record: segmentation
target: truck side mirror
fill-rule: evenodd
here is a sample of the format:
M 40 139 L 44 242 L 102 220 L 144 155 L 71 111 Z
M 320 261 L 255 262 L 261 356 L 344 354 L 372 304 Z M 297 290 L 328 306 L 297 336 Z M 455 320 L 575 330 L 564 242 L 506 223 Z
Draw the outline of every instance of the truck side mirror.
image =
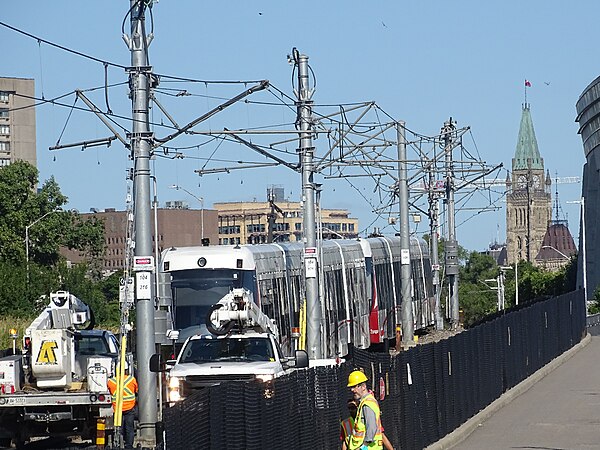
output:
M 150 358 L 149 364 L 149 368 L 151 372 L 156 373 L 164 371 L 164 365 L 162 361 L 162 358 L 160 354 L 153 354 Z
M 309 367 L 309 358 L 307 352 L 304 350 L 297 350 L 295 351 L 295 355 L 296 363 L 295 368 L 305 368 Z

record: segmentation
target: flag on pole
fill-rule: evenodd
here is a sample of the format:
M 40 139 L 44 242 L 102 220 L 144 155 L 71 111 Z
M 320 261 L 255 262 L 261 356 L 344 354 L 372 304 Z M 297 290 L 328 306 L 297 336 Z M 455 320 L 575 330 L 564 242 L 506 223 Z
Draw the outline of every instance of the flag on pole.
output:
M 526 79 L 525 82 L 525 87 L 531 87 L 531 82 Z

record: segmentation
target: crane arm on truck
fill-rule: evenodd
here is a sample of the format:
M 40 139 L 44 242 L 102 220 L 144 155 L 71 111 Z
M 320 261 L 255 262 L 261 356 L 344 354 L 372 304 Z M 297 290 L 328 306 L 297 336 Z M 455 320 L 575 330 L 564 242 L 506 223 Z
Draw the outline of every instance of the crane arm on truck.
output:
M 243 288 L 234 288 L 219 301 L 211 307 L 207 316 L 206 324 L 209 331 L 216 335 L 225 335 L 232 331 L 236 325 L 241 329 L 253 329 L 260 332 L 270 333 L 277 338 L 279 337 L 278 328 L 274 321 L 261 311 L 254 301 L 252 293 L 248 290 Z
M 67 329 L 84 328 L 89 329 L 93 328 L 94 323 L 92 311 L 84 302 L 74 295 L 66 291 L 57 291 L 50 294 L 50 301 L 48 305 L 29 326 L 25 332 L 25 337 L 30 337 L 33 330 L 58 329 Z M 84 327 L 87 322 L 88 325 Z

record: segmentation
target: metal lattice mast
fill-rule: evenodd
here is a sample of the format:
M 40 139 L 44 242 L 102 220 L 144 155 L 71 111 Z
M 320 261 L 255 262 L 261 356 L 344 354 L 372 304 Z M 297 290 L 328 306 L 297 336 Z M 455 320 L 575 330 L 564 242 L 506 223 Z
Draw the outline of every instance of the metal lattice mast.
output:
M 308 56 L 299 54 L 294 48 L 294 61 L 297 67 L 298 73 L 297 108 L 297 117 L 296 128 L 301 131 L 299 151 L 301 160 L 302 174 L 303 227 L 304 231 L 305 260 L 307 319 L 307 352 L 311 358 L 322 358 L 321 331 L 321 322 L 322 318 L 321 309 L 318 293 L 318 284 L 317 271 L 309 271 L 309 264 L 314 263 L 317 255 L 316 248 L 315 193 L 313 155 L 314 157 L 314 149 L 312 141 L 312 134 L 308 132 L 313 129 L 312 108 L 311 98 L 314 91 L 309 88 L 309 79 Z M 307 256 L 314 248 L 314 256 Z
M 149 128 L 149 108 L 151 68 L 148 64 L 148 46 L 152 37 L 146 36 L 145 27 L 145 10 L 147 4 L 138 0 L 130 0 L 131 35 L 124 38 L 131 52 L 131 66 L 128 70 L 129 74 L 130 95 L 132 103 L 132 132 L 130 136 L 130 144 L 134 162 L 134 197 L 135 245 L 134 256 L 152 256 L 152 235 L 150 197 L 150 163 L 152 134 Z M 154 352 L 154 324 L 153 281 L 150 270 L 136 271 L 136 339 L 137 379 L 139 387 L 138 403 L 139 407 L 139 440 L 143 447 L 155 447 L 156 443 L 155 431 L 157 419 L 157 385 L 156 374 L 150 372 L 148 361 Z
M 449 279 L 450 307 L 450 319 L 452 328 L 456 329 L 459 324 L 458 276 L 459 271 L 458 260 L 458 244 L 456 239 L 455 220 L 454 179 L 454 172 L 452 152 L 455 146 L 453 134 L 455 130 L 455 123 L 451 120 L 445 122 L 442 131 L 444 145 L 445 159 L 446 181 L 447 220 L 448 228 L 448 237 L 445 244 L 445 256 L 446 274 Z
M 438 196 L 434 189 L 435 183 L 436 182 L 432 168 L 431 166 L 428 171 L 428 184 L 429 188 L 428 193 L 429 209 L 430 231 L 430 249 L 434 292 L 435 300 L 434 314 L 436 330 L 443 330 L 444 325 L 442 315 L 440 311 L 440 302 L 441 286 L 439 274 L 440 270 L 438 249 L 439 237 L 438 232 L 439 222 L 439 205 Z

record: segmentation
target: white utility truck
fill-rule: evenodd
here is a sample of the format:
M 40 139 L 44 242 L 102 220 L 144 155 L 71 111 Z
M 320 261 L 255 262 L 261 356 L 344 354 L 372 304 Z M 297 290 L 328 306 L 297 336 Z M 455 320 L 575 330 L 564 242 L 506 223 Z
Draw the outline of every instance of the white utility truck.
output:
M 167 382 L 167 400 L 171 405 L 188 396 L 192 391 L 227 381 L 256 381 L 265 382 L 265 395 L 269 395 L 271 380 L 295 369 L 308 367 L 308 356 L 304 350 L 297 350 L 293 358 L 284 357 L 277 339 L 279 335 L 276 324 L 264 314 L 254 302 L 250 291 L 243 288 L 234 288 L 209 310 L 206 324 L 208 332 L 189 337 L 184 343 L 176 359 L 169 370 Z M 159 371 L 159 359 L 156 354 L 151 363 L 152 370 Z M 171 333 L 170 338 L 178 339 Z
M 118 357 L 118 341 L 110 330 L 93 330 L 93 316 L 89 307 L 75 296 L 64 290 L 50 294 L 50 303 L 25 331 L 21 353 L 0 358 L 0 446 L 10 446 L 11 440 L 18 449 L 31 437 L 56 436 L 79 436 L 86 439 L 95 438 L 98 419 L 108 419 L 107 430 L 112 422 L 111 397 L 107 387 L 107 381 L 114 373 L 115 362 Z

